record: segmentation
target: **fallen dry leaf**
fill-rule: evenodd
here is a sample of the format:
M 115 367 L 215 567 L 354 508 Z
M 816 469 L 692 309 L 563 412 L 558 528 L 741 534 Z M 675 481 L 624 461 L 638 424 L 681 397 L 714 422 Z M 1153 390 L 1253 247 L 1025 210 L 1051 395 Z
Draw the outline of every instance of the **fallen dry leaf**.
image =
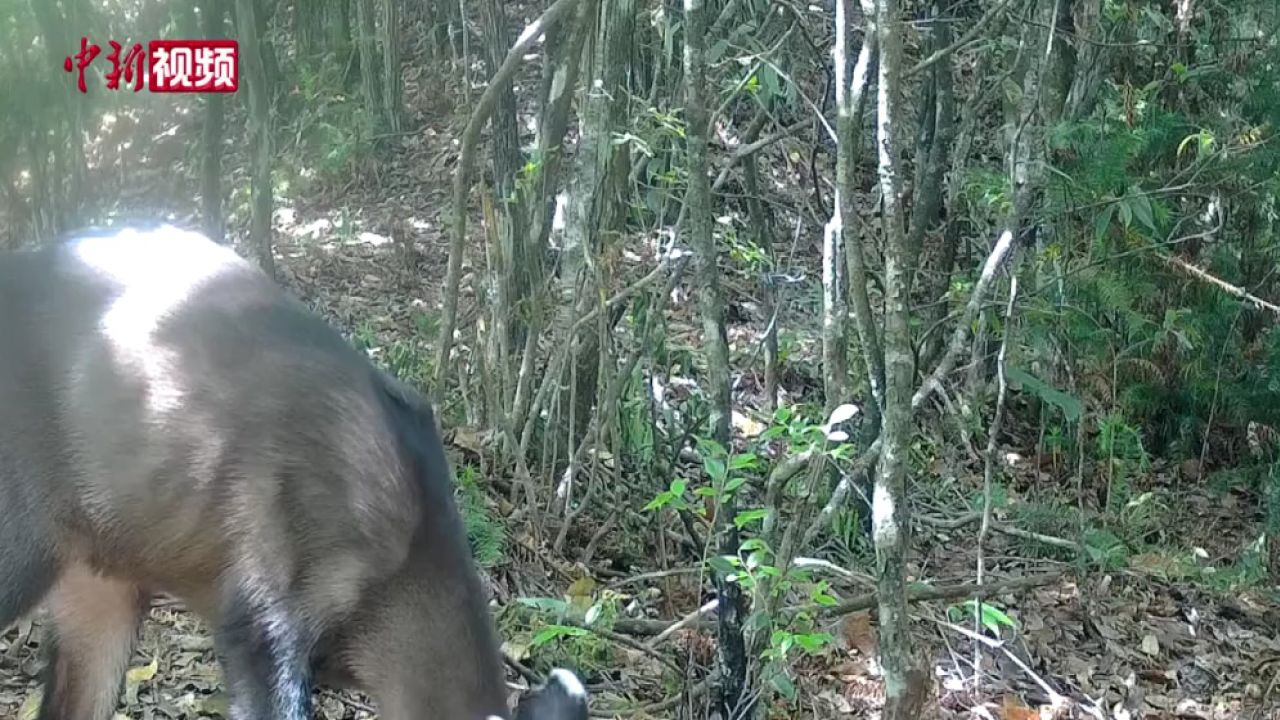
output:
M 870 622 L 870 611 L 861 611 L 845 616 L 840 623 L 840 630 L 846 646 L 851 649 L 856 650 L 864 656 L 873 657 L 877 654 L 877 639 Z

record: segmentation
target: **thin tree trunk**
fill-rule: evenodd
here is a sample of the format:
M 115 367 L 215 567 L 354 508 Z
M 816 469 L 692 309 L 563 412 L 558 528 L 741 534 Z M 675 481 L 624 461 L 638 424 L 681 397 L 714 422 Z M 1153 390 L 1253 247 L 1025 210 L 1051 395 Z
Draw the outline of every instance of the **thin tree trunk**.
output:
M 853 217 L 845 214 L 851 204 L 852 184 L 839 182 L 850 177 L 849 160 L 850 148 L 841 146 L 840 129 L 852 136 L 848 90 L 850 21 L 845 0 L 837 0 L 835 15 L 835 42 L 832 53 L 837 111 L 837 176 L 836 197 L 832 205 L 832 214 L 824 229 L 821 264 L 822 270 L 822 311 L 821 332 L 823 361 L 822 366 L 825 406 L 827 412 L 849 400 L 848 393 L 846 278 L 845 223 L 853 223 Z
M 536 158 L 529 181 L 529 195 L 526 202 L 529 214 L 529 241 L 532 261 L 538 263 L 530 269 L 541 273 L 531 280 L 541 282 L 542 259 L 540 255 L 551 233 L 555 204 L 555 192 L 559 182 L 560 170 L 564 156 L 563 142 L 568 128 L 568 121 L 581 66 L 586 39 L 595 31 L 599 2 L 590 2 L 580 6 L 573 26 L 547 33 L 548 55 L 541 91 L 542 109 L 538 127 Z
M 762 248 L 769 259 L 770 266 L 761 279 L 760 289 L 764 302 L 764 312 L 767 323 L 763 339 L 765 409 L 771 412 L 776 411 L 779 390 L 778 369 L 778 325 L 780 321 L 779 290 L 773 276 L 776 271 L 776 257 L 773 245 L 773 228 L 761 197 L 759 173 L 756 153 L 750 153 L 742 160 L 747 204 L 752 239 L 756 246 Z M 744 143 L 748 144 L 756 141 L 763 125 L 753 124 L 744 137 Z M 767 119 L 767 115 L 760 113 L 760 119 Z
M 862 44 L 851 77 L 837 80 L 837 190 L 834 204 L 840 215 L 852 312 L 872 401 L 865 403 L 866 416 L 863 422 L 863 433 L 873 438 L 879 431 L 880 408 L 883 404 L 884 367 L 879 334 L 871 308 L 863 249 L 864 236 L 869 239 L 871 234 L 860 232 L 863 226 L 853 199 L 858 182 L 856 165 L 861 146 L 860 129 L 868 85 L 877 45 L 874 21 L 875 16 L 869 0 L 863 0 L 862 7 L 867 25 Z M 852 45 L 849 30 L 850 22 L 848 6 L 851 0 L 838 0 L 837 11 L 844 19 L 836 21 L 843 34 L 836 41 L 846 60 L 838 66 L 847 68 L 847 58 Z
M 713 438 L 724 448 L 729 448 L 731 405 L 729 357 L 723 305 L 719 284 L 718 253 L 713 233 L 713 210 L 708 168 L 708 115 L 705 85 L 707 70 L 704 57 L 707 25 L 704 0 L 684 0 L 685 38 L 683 58 L 689 184 L 685 202 L 688 213 L 688 238 L 696 258 L 699 305 L 703 329 L 702 338 L 707 360 L 706 388 L 711 407 L 710 421 Z M 718 644 L 719 676 L 717 686 L 716 704 L 720 717 L 728 719 L 751 717 L 751 703 L 746 694 L 746 671 L 747 661 L 743 628 L 743 600 L 741 586 L 729 580 L 722 571 L 714 574 L 718 603 Z M 723 556 L 736 556 L 739 548 L 739 535 L 735 523 L 736 505 L 731 494 L 723 493 L 716 515 L 717 553 Z
M 899 103 L 902 81 L 901 27 L 897 0 L 874 0 L 879 51 L 877 141 L 885 239 L 885 323 L 884 356 L 886 379 L 880 462 L 874 488 L 873 531 L 877 563 L 880 650 L 886 696 L 883 717 L 887 720 L 914 720 L 921 717 L 927 695 L 928 675 L 919 667 L 911 634 L 906 595 L 906 569 L 909 546 L 910 517 L 906 496 L 906 481 L 912 432 L 913 356 L 910 336 L 908 287 L 911 255 L 904 228 L 897 136 L 900 132 Z
M 357 20 L 355 28 L 361 76 L 361 87 L 365 100 L 365 109 L 379 126 L 384 125 L 385 113 L 383 102 L 374 12 L 372 4 L 375 0 L 355 0 Z
M 384 110 L 386 126 L 391 133 L 400 132 L 403 125 L 403 81 L 401 69 L 401 15 L 400 0 L 380 0 L 382 15 L 382 40 L 383 60 L 382 65 Z
M 272 158 L 270 118 L 270 95 L 257 32 L 256 0 L 236 0 L 237 18 L 241 52 L 249 98 L 249 119 L 252 151 L 251 162 L 251 182 L 252 204 L 249 243 L 249 248 L 261 268 L 271 276 L 275 273 L 272 249 L 272 217 L 273 205 L 271 172 Z
M 257 0 L 253 15 L 253 26 L 256 30 L 259 56 L 264 69 L 269 96 L 273 101 L 283 85 L 280 81 L 281 73 L 273 44 L 268 37 L 271 21 L 279 5 L 280 0 Z M 246 27 L 239 18 L 240 3 L 236 0 L 228 9 L 232 19 L 233 26 L 240 32 L 242 27 Z
M 495 233 L 496 244 L 492 251 L 492 270 L 489 280 L 493 340 L 489 361 L 502 405 L 490 409 L 495 412 L 504 412 L 509 408 L 514 392 L 516 363 L 512 361 L 512 348 L 524 338 L 516 329 L 518 317 L 527 311 L 526 304 L 529 288 L 525 280 L 525 239 L 524 215 L 516 205 L 516 177 L 525 163 L 520 147 L 516 100 L 510 79 L 499 82 L 497 89 L 497 101 L 492 120 L 492 155 Z M 486 41 L 486 60 L 492 75 L 497 73 L 509 46 L 503 0 L 486 0 L 482 4 Z
M 577 153 L 578 168 L 573 187 L 568 196 L 566 230 L 563 236 L 561 291 L 563 303 L 578 306 L 575 315 L 581 316 L 597 301 L 593 299 L 603 286 L 582 276 L 587 269 L 586 258 L 602 256 L 610 243 L 607 236 L 618 231 L 622 219 L 623 187 L 618 180 L 626 177 L 624 146 L 615 145 L 611 139 L 625 130 L 628 94 L 626 83 L 636 8 L 634 0 L 587 0 L 581 8 L 595 17 L 598 10 L 596 41 L 589 71 L 590 83 L 581 113 L 582 132 Z M 601 347 L 598 334 L 586 333 L 570 340 L 577 343 L 573 370 L 577 378 L 568 391 L 574 395 L 574 425 L 569 429 L 570 447 L 577 447 L 585 433 L 597 398 Z M 585 290 L 584 296 L 573 297 L 579 287 Z M 610 318 L 602 313 L 602 320 L 612 326 Z
M 223 209 L 222 168 L 222 147 L 225 119 L 225 99 L 223 94 L 211 93 L 206 96 L 206 108 L 202 138 L 204 153 L 201 171 L 201 188 L 203 224 L 206 232 L 215 242 L 226 243 Z M 205 0 L 200 17 L 201 30 L 206 39 L 219 39 L 225 37 L 226 0 Z
M 294 33 L 296 40 L 296 45 L 299 58 L 309 60 L 312 56 L 320 53 L 322 49 L 323 25 L 325 3 L 334 0 L 311 0 L 311 2 L 296 3 L 294 9 Z
M 947 221 L 931 279 L 923 293 L 925 298 L 934 301 L 923 314 L 922 326 L 931 332 L 925 339 L 918 354 L 917 366 L 921 368 L 934 366 L 942 352 L 945 336 L 940 325 L 950 310 L 945 298 L 956 263 L 964 225 L 965 205 L 961 182 L 951 182 L 947 188 L 945 205 Z M 970 149 L 977 130 L 982 108 L 987 104 L 986 89 L 980 82 L 962 107 L 958 128 L 953 131 L 954 139 L 949 171 L 951 179 L 963 177 L 968 164 Z M 984 58 L 978 61 L 974 75 L 979 78 L 988 77 L 989 60 Z
M 463 256 L 465 245 L 468 191 L 470 187 L 470 174 L 480 134 L 496 106 L 499 83 L 510 80 L 516 71 L 522 56 L 535 41 L 575 8 L 578 0 L 556 0 L 540 17 L 528 26 L 508 53 L 502 64 L 479 99 L 463 133 L 453 185 L 453 216 L 451 220 L 449 257 L 444 292 L 444 304 L 437 342 L 436 361 L 432 385 L 437 398 L 444 394 L 457 319 L 458 292 L 461 281 Z
M 948 155 L 952 145 L 954 122 L 953 86 L 951 56 L 949 55 L 928 67 L 929 100 L 923 104 L 917 145 L 913 205 L 907 240 L 910 255 L 909 267 L 913 268 L 909 276 L 909 290 L 914 284 L 926 238 L 942 222 L 943 196 L 943 180 L 949 164 Z M 935 1 L 930 8 L 931 26 L 926 47 L 930 54 L 951 45 L 951 17 L 943 2 Z
M 586 38 L 593 32 L 597 2 L 580 4 L 571 27 L 553 27 L 546 34 L 542 83 L 539 90 L 540 112 L 533 160 L 528 175 L 518 189 L 521 207 L 526 215 L 525 247 L 521 252 L 524 262 L 521 274 L 529 289 L 521 318 L 517 317 L 517 337 L 523 333 L 524 350 L 511 415 L 513 428 L 523 428 L 533 388 L 533 363 L 538 335 L 546 322 L 546 266 L 545 251 L 551 232 L 563 155 L 563 146 Z

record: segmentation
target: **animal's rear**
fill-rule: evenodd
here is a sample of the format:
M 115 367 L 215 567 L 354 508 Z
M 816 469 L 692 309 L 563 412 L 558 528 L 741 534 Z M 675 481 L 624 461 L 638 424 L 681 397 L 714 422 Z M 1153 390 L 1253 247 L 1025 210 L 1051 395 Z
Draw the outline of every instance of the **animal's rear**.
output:
M 306 718 L 313 659 L 379 697 L 385 718 L 505 716 L 500 664 L 493 632 L 450 489 L 448 466 L 427 403 L 374 368 L 335 333 L 232 252 L 196 235 L 165 228 L 81 238 L 56 247 L 0 259 L 0 508 L 0 605 L 0 628 L 46 599 L 58 629 L 42 718 L 97 720 L 111 716 L 140 613 L 152 592 L 175 593 L 211 622 L 233 699 L 232 718 Z

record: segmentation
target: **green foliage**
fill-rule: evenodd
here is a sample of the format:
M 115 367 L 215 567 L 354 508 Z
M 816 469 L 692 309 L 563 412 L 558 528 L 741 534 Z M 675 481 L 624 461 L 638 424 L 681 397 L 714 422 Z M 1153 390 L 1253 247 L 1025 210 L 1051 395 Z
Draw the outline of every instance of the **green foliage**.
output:
M 485 567 L 491 567 L 500 563 L 506 556 L 508 540 L 505 525 L 488 507 L 483 490 L 478 483 L 478 473 L 474 467 L 468 465 L 459 469 L 457 483 L 459 506 L 463 518 L 469 545 L 478 564 Z
M 1256 586 L 1266 584 L 1270 578 L 1266 563 L 1265 538 L 1261 537 L 1249 545 L 1234 562 L 1222 567 L 1206 567 L 1201 570 L 1199 580 L 1206 586 L 1218 592 L 1229 593 Z
M 535 668 L 545 671 L 558 666 L 584 670 L 589 674 L 605 671 L 613 660 L 612 647 L 593 628 L 608 629 L 619 616 L 621 596 L 607 591 L 593 597 L 570 597 L 568 601 L 556 598 L 521 598 L 517 604 L 527 612 L 520 613 L 531 633 L 521 630 L 513 633 L 527 638 L 528 648 L 537 651 Z
M 373 153 L 373 137 L 377 120 L 372 111 L 346 88 L 347 64 L 336 54 L 327 54 L 314 64 L 303 63 L 298 66 L 296 76 L 297 96 L 291 104 L 290 113 L 291 121 L 281 136 L 294 146 L 295 152 L 281 154 L 281 161 L 289 167 L 299 183 L 299 192 L 309 192 L 350 176 L 356 165 Z
M 1082 411 L 1082 404 L 1076 397 L 1051 386 L 1029 372 L 1016 367 L 1007 369 L 1007 375 L 1010 382 L 1020 384 L 1023 390 L 1029 392 L 1049 404 L 1059 409 L 1067 422 L 1075 422 L 1080 418 Z
M 1001 637 L 1001 628 L 1011 628 L 1016 630 L 1018 626 L 1016 622 L 1003 611 L 994 605 L 987 603 L 979 603 L 975 598 L 956 605 L 950 606 L 947 610 L 949 620 L 953 623 L 960 623 L 972 618 L 977 618 L 981 626 L 996 637 Z
M 1031 532 L 1052 537 L 1077 538 L 1080 530 L 1080 509 L 1064 502 L 1051 500 L 1046 502 L 1028 502 L 1009 505 L 1010 521 L 1016 527 L 1023 528 Z M 1024 540 L 1018 539 L 1017 544 L 1019 554 L 1031 557 L 1043 557 L 1067 560 L 1072 559 L 1072 553 L 1065 549 L 1032 540 Z
M 412 329 L 408 335 L 396 334 L 385 341 L 377 328 L 367 319 L 357 327 L 351 339 L 353 344 L 370 355 L 376 363 L 404 382 L 419 387 L 426 387 L 432 374 L 432 363 L 428 344 L 434 336 L 437 319 L 432 312 L 417 310 L 411 315 Z
M 1093 438 L 1084 452 L 1103 463 L 1098 477 L 1107 484 L 1105 514 L 1130 542 L 1144 536 L 1165 512 L 1166 500 L 1137 491 L 1153 456 L 1192 457 L 1204 450 L 1237 453 L 1249 423 L 1280 427 L 1279 362 L 1274 334 L 1254 311 L 1219 288 L 1178 269 L 1167 260 L 1171 255 L 1224 281 L 1270 298 L 1280 286 L 1270 270 L 1280 258 L 1276 225 L 1280 150 L 1271 139 L 1280 116 L 1276 46 L 1244 48 L 1220 40 L 1269 26 L 1276 16 L 1257 3 L 1242 3 L 1234 13 L 1208 12 L 1193 25 L 1194 62 L 1186 65 L 1157 48 L 1174 32 L 1169 15 L 1155 4 L 1107 3 L 1104 24 L 1129 38 L 1150 40 L 1115 57 L 1127 71 L 1105 77 L 1096 107 L 1046 130 L 1049 169 L 1039 211 L 1045 242 L 1034 264 L 1039 287 L 1025 299 L 1024 345 L 1013 350 L 1010 377 L 1023 395 L 1033 398 L 1054 450 L 1073 445 L 1078 420 Z M 1009 202 L 1004 169 L 980 165 L 966 174 L 966 198 L 982 220 L 992 223 Z
M 1104 570 L 1114 570 L 1124 567 L 1128 561 L 1130 551 L 1121 538 L 1111 531 L 1099 528 L 1090 528 L 1085 531 L 1083 539 L 1085 551 L 1089 560 Z

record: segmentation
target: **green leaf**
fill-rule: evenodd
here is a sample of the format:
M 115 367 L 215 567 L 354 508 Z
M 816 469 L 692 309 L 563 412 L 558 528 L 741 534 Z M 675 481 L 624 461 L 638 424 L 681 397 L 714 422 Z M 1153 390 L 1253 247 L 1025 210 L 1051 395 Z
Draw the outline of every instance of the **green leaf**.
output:
M 833 639 L 831 635 L 827 633 L 811 633 L 809 634 L 800 634 L 795 636 L 796 644 L 809 653 L 817 652 L 827 645 L 831 643 Z
M 771 687 L 780 695 L 789 700 L 794 700 L 797 696 L 797 688 L 789 677 L 785 673 L 779 672 L 770 676 L 769 682 Z
M 713 570 L 719 574 L 726 575 L 733 572 L 736 568 L 737 558 L 732 558 L 725 556 L 718 556 L 712 556 L 708 559 L 708 563 Z
M 1100 242 L 1105 236 L 1110 226 L 1115 211 L 1115 207 L 1114 203 L 1107 203 L 1099 213 L 1095 215 L 1094 224 L 1095 239 Z
M 704 468 L 708 476 L 714 481 L 718 482 L 723 480 L 727 474 L 725 463 L 721 458 L 708 456 L 703 458 L 703 462 Z
M 819 589 L 812 592 L 810 598 L 816 604 L 828 607 L 836 606 L 838 602 L 836 598 L 824 590 Z
M 1018 627 L 1016 622 L 999 608 L 982 602 L 980 610 L 980 623 L 992 633 L 998 635 L 1001 626 L 1014 628 Z M 968 614 L 971 618 L 978 604 L 976 600 L 969 600 L 962 604 L 968 608 Z
M 664 491 L 659 494 L 642 509 L 646 512 L 664 507 L 674 499 L 674 494 L 670 491 Z
M 584 629 L 575 627 L 558 625 L 549 625 L 537 634 L 531 641 L 531 646 L 536 647 L 556 639 L 563 637 L 580 637 L 589 635 L 589 631 Z
M 1132 209 L 1135 216 L 1145 229 L 1149 230 L 1153 235 L 1157 233 L 1157 229 L 1153 215 L 1151 203 L 1148 197 L 1140 192 L 1137 188 L 1132 188 L 1133 193 L 1130 197 Z
M 771 441 L 782 435 L 787 430 L 783 427 L 774 425 L 759 436 L 759 440 L 763 442 Z
M 1060 409 L 1068 422 L 1074 422 L 1081 416 L 1083 408 L 1081 401 L 1073 396 L 1051 386 L 1028 372 L 1016 367 L 1010 367 L 1007 371 L 1007 375 L 1010 381 L 1020 384 L 1026 390 L 1037 396 L 1042 400 Z
M 779 97 L 782 93 L 781 81 L 777 73 L 772 66 L 766 65 L 761 68 L 759 75 L 768 99 Z
M 731 493 L 739 488 L 747 482 L 746 477 L 735 477 L 727 482 L 725 486 L 725 492 Z
M 759 520 L 763 520 L 768 514 L 768 510 L 764 509 L 753 509 L 739 512 L 734 519 L 735 525 L 739 529 L 752 522 Z

